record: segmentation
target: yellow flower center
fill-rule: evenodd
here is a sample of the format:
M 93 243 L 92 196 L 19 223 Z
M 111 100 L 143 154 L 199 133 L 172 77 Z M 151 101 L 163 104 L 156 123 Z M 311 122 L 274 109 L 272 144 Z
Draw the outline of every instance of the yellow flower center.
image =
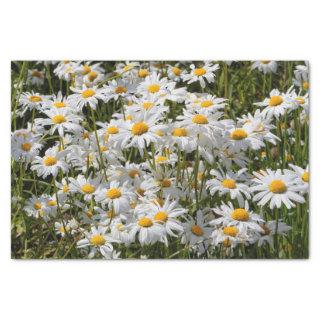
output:
M 149 71 L 146 69 L 140 69 L 138 73 L 138 75 L 140 78 L 144 78 L 149 75 Z
M 29 100 L 32 102 L 38 102 L 42 101 L 42 98 L 41 97 L 36 95 L 33 95 L 29 97 Z
M 194 74 L 197 76 L 204 76 L 202 75 L 206 74 L 206 70 L 203 68 L 197 68 L 194 70 Z
M 269 106 L 274 107 L 278 106 L 278 105 L 282 104 L 283 100 L 284 99 L 280 96 L 272 96 L 269 101 Z
M 105 146 L 101 146 L 100 149 L 102 152 L 108 151 L 108 148 Z
M 62 193 L 67 193 L 69 190 L 69 186 L 67 185 L 63 185 L 62 191 L 64 192 Z
M 56 115 L 52 118 L 52 122 L 56 124 L 60 124 L 66 122 L 66 118 L 62 115 Z
M 306 171 L 306 173 L 305 171 L 301 177 L 304 182 L 309 182 L 309 172 Z
M 295 100 L 297 101 L 299 105 L 301 105 L 305 103 L 305 99 L 301 97 L 297 97 Z
M 129 71 L 133 69 L 133 65 L 129 64 L 127 65 L 122 69 L 126 72 Z
M 47 205 L 48 203 L 48 206 L 56 206 L 57 204 L 56 200 L 55 200 L 51 199 L 53 200 L 48 201 Z
M 26 142 L 26 143 L 21 144 L 21 148 L 22 150 L 27 152 L 30 151 L 30 150 L 32 146 L 30 143 Z
M 90 220 L 93 216 L 93 212 L 89 210 L 89 211 L 86 212 L 86 215 Z
M 241 208 L 237 209 L 236 209 L 232 212 L 231 217 L 233 219 L 239 221 L 248 221 L 249 217 L 249 213 L 244 209 Z
M 67 105 L 63 102 L 57 101 L 52 104 L 57 108 L 62 108 L 66 106 Z
M 92 185 L 88 184 L 84 184 L 81 188 L 82 191 L 87 194 L 91 194 L 95 191 L 95 187 Z
M 158 136 L 163 137 L 164 136 L 164 132 L 161 130 L 157 130 L 156 133 Z
M 160 90 L 160 86 L 157 84 L 153 84 L 149 86 L 148 87 L 148 91 L 151 93 L 156 93 Z
M 201 102 L 201 107 L 206 108 L 207 108 L 213 105 L 213 102 L 210 100 L 206 100 Z
M 204 232 L 203 233 L 203 229 L 199 226 L 197 225 L 193 225 L 191 228 L 192 233 L 196 235 L 197 236 L 202 236 Z
M 236 184 L 235 180 L 231 179 L 226 179 L 222 181 L 223 188 L 224 187 L 230 189 L 234 189 L 236 188 Z
M 134 135 L 141 135 L 147 132 L 148 132 L 149 128 L 147 124 L 144 122 L 138 122 L 133 125 L 131 130 Z
M 135 169 L 131 169 L 133 170 L 130 170 L 128 174 L 130 178 L 134 179 L 136 176 L 139 176 L 139 171 Z
M 287 191 L 287 188 L 285 184 L 282 180 L 273 180 L 269 185 L 269 190 L 273 193 L 279 194 L 284 193 Z
M 236 140 L 241 140 L 247 138 L 247 132 L 245 130 L 241 129 L 235 129 L 232 133 L 231 131 L 230 137 L 231 139 Z
M 177 67 L 174 67 L 173 66 L 172 71 L 176 76 L 180 76 L 181 72 L 181 69 Z
M 303 82 L 302 86 L 304 87 L 302 88 L 306 90 L 309 89 L 309 82 L 305 82 L 307 81 Z
M 84 65 L 82 70 L 82 74 L 85 75 L 86 75 L 91 72 L 91 68 L 87 65 Z
M 163 223 L 167 221 L 168 217 L 168 214 L 164 211 L 160 211 L 156 213 L 154 217 L 154 220 L 159 222 L 163 222 Z
M 162 187 L 166 187 L 164 188 L 170 187 L 172 183 L 171 180 L 167 179 L 163 179 L 161 183 Z
M 166 161 L 169 159 L 165 156 L 157 156 L 155 161 L 158 163 L 161 163 Z
M 233 226 L 228 226 L 223 228 L 223 233 L 226 235 L 234 237 L 238 234 L 239 231 L 237 227 Z
M 126 117 L 125 115 L 125 120 L 128 121 L 129 121 L 133 119 L 132 115 L 127 115 Z
M 208 124 L 208 120 L 206 116 L 199 114 L 194 116 L 193 115 L 192 121 L 193 123 L 202 125 L 204 124 Z
M 144 102 L 143 104 L 143 108 L 147 110 L 151 108 L 152 106 L 153 108 L 153 103 L 151 102 Z
M 35 70 L 32 72 L 32 76 L 39 78 L 42 78 L 43 76 L 43 74 L 37 70 Z
M 119 129 L 115 126 L 111 126 L 107 128 L 108 135 L 109 134 L 115 134 L 119 133 Z
M 35 204 L 34 202 L 34 207 L 36 210 L 40 210 L 42 208 L 42 204 L 40 202 L 36 202 Z
M 98 234 L 94 235 L 90 238 L 90 243 L 95 246 L 100 246 L 104 245 L 106 241 L 104 237 L 102 235 Z
M 121 192 L 118 188 L 110 188 L 108 191 L 107 189 L 106 196 L 111 199 L 115 199 L 121 197 L 122 193 Z
M 152 226 L 153 224 L 152 220 L 151 219 L 147 217 L 142 217 L 144 218 L 139 219 L 138 224 L 142 227 L 143 227 L 147 228 Z
M 46 156 L 48 157 L 45 157 L 43 161 L 45 166 L 52 166 L 56 164 L 57 163 L 57 159 L 55 157 L 51 156 Z
M 184 128 L 176 128 L 172 131 L 172 135 L 178 137 L 182 137 L 187 136 L 187 130 Z
M 90 82 L 92 82 L 97 78 L 98 74 L 97 72 L 93 71 L 92 71 L 88 74 L 88 78 Z
M 268 60 L 261 60 L 261 63 L 264 64 L 268 64 L 272 61 Z
M 95 95 L 95 91 L 91 89 L 87 89 L 82 92 L 82 97 L 85 98 L 89 98 Z
M 115 93 L 118 94 L 126 93 L 127 92 L 127 88 L 123 86 L 117 86 L 119 87 L 115 88 Z
M 145 190 L 141 188 L 137 188 L 136 192 L 141 196 L 144 196 L 145 192 Z

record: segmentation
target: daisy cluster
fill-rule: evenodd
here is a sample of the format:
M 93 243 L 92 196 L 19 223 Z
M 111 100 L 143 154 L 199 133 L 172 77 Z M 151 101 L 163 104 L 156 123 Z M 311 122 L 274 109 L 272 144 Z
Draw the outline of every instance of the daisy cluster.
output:
M 309 172 L 306 159 L 295 157 L 283 146 L 294 145 L 303 153 L 309 143 L 299 130 L 308 120 L 308 65 L 295 65 L 291 84 L 285 91 L 271 87 L 270 93 L 250 105 L 250 112 L 239 114 L 230 112 L 232 96 L 217 96 L 218 78 L 226 81 L 223 71 L 235 65 L 242 69 L 249 64 L 248 72 L 260 72 L 262 77 L 279 72 L 279 65 L 276 61 L 236 62 L 232 61 L 215 63 L 211 61 L 199 62 L 103 62 L 47 61 L 34 64 L 41 67 L 27 70 L 26 89 L 18 83 L 14 87 L 17 103 L 12 114 L 14 129 L 12 133 L 12 160 L 20 165 L 19 176 L 29 176 L 30 196 L 23 203 L 23 210 L 27 216 L 38 220 L 50 231 L 49 238 L 56 247 L 61 240 L 67 243 L 66 248 L 75 249 L 77 257 L 132 258 L 204 258 L 245 256 L 245 251 L 266 249 L 279 254 L 279 241 L 289 238 L 292 227 L 292 210 L 307 200 L 309 184 Z

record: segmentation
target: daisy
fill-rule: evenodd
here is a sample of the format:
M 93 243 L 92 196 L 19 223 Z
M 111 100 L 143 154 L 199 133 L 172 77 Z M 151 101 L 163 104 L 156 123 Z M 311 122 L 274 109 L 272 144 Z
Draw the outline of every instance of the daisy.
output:
M 78 241 L 76 246 L 81 249 L 81 248 L 85 248 L 89 247 L 90 251 L 87 258 L 94 258 L 98 252 L 106 259 L 113 259 L 113 247 L 112 243 L 117 241 L 107 234 L 106 235 L 107 228 L 103 226 L 97 226 L 99 227 L 92 226 L 90 231 L 84 232 L 85 238 Z
M 102 91 L 106 101 L 113 99 L 117 101 L 119 97 L 125 98 L 129 97 L 135 92 L 136 86 L 132 84 L 127 81 L 121 79 L 119 80 L 113 80 L 108 82 L 108 85 L 104 85 Z
M 32 197 L 27 200 L 25 205 L 23 209 L 27 214 L 28 216 L 32 216 L 36 218 L 43 217 L 45 213 L 43 212 L 43 208 L 45 201 L 44 197 L 42 196 L 38 197 L 34 195 L 32 195 Z
M 130 230 L 129 225 L 125 224 L 120 220 L 122 219 L 113 219 L 110 227 L 111 231 L 111 234 L 112 238 L 117 240 L 121 243 L 127 246 L 133 242 L 134 242 L 134 237 L 131 231 Z
M 258 246 L 262 246 L 265 242 L 269 243 L 272 248 L 273 246 L 274 235 L 276 234 L 279 236 L 286 236 L 287 234 L 292 228 L 280 220 L 276 221 L 274 220 L 272 221 L 266 221 L 268 222 L 262 224 L 261 226 L 263 230 L 260 235 L 258 239 Z
M 41 177 L 45 178 L 50 175 L 54 177 L 56 177 L 60 169 L 65 174 L 68 170 L 68 165 L 65 161 L 64 159 L 68 153 L 68 150 L 60 151 L 56 148 L 50 148 L 45 151 L 45 155 L 43 157 L 37 156 L 35 158 L 32 163 L 31 170 L 37 171 L 38 176 Z
M 168 93 L 168 87 L 169 83 L 166 77 L 160 79 L 160 74 L 152 73 L 152 74 L 148 76 L 141 82 L 137 88 L 137 92 L 143 95 L 154 95 L 159 96 L 164 95 Z
M 96 195 L 95 200 L 103 205 L 107 205 L 109 209 L 113 210 L 117 213 L 123 211 L 130 210 L 130 201 L 135 199 L 135 195 L 132 191 L 130 187 L 125 182 L 122 186 L 116 181 L 112 181 L 106 187 L 102 187 L 98 190 Z
M 219 217 L 210 221 L 210 225 L 215 226 L 235 226 L 240 233 L 247 234 L 248 231 L 252 231 L 261 232 L 262 230 L 258 223 L 265 221 L 258 215 L 249 210 L 249 205 L 246 200 L 244 206 L 236 207 L 236 209 L 230 201 L 228 204 L 222 203 L 220 207 L 213 208 L 213 210 Z
M 115 138 L 116 146 L 119 146 L 121 148 L 127 148 L 134 147 L 138 148 L 141 154 L 143 154 L 144 149 L 149 146 L 151 142 L 156 143 L 160 138 L 159 134 L 159 130 L 163 129 L 163 125 L 156 124 L 161 120 L 161 116 L 159 114 L 155 114 L 144 112 L 137 115 L 132 121 L 126 122 L 122 122 L 121 126 L 124 131 Z
M 41 111 L 41 107 L 44 106 L 47 99 L 47 97 L 39 94 L 40 93 L 35 93 L 33 91 L 29 92 L 26 92 L 21 94 L 19 101 L 19 105 L 22 106 L 23 110 L 20 110 L 19 115 L 19 116 L 23 116 L 26 111 L 29 110 L 37 109 Z
M 218 192 L 220 197 L 225 194 L 229 194 L 232 199 L 237 199 L 240 206 L 244 206 L 244 197 L 247 199 L 251 199 L 250 190 L 246 183 L 247 179 L 243 174 L 248 170 L 245 168 L 234 173 L 228 170 L 225 174 L 222 170 L 220 171 L 212 169 L 209 173 L 216 178 L 211 179 L 206 182 L 206 188 L 209 189 L 211 195 L 214 196 L 215 193 Z
M 139 242 L 142 246 L 147 245 L 153 244 L 160 240 L 163 235 L 164 230 L 162 225 L 156 221 L 155 221 L 150 217 L 146 215 L 143 215 L 139 214 L 135 222 L 131 223 L 130 228 L 130 234 L 133 239 L 135 239 L 135 238 L 138 233 L 138 238 Z
M 224 248 L 229 249 L 227 250 L 231 253 L 233 248 L 235 248 L 238 244 L 243 243 L 244 243 L 248 240 L 248 236 L 245 234 L 240 232 L 238 228 L 235 226 L 223 226 L 213 231 L 211 236 L 212 240 L 212 245 L 216 247 L 222 244 Z
M 262 60 L 260 61 L 255 61 L 252 65 L 251 69 L 257 69 L 265 74 L 270 73 L 276 73 L 278 65 L 276 61 L 266 60 Z
M 33 135 L 13 134 L 11 138 L 11 156 L 17 161 L 25 162 L 28 163 L 32 161 L 39 153 L 39 150 L 43 147 L 41 143 L 39 143 L 39 137 Z
M 67 98 L 62 95 L 61 91 L 59 91 L 57 95 L 52 95 L 52 97 L 45 102 L 45 108 L 49 109 L 53 109 L 70 108 L 70 105 Z
M 177 82 L 182 81 L 183 76 L 187 73 L 187 71 L 180 68 L 179 63 L 178 63 L 173 66 L 172 65 L 168 65 L 167 74 L 168 74 L 168 78 L 172 80 Z
M 276 208 L 280 208 L 283 203 L 288 209 L 296 206 L 294 202 L 303 203 L 306 201 L 298 192 L 303 191 L 304 186 L 299 186 L 296 181 L 296 177 L 292 174 L 283 174 L 279 168 L 275 171 L 267 168 L 264 174 L 256 172 L 253 173 L 255 177 L 253 180 L 253 186 L 251 187 L 251 191 L 256 193 L 253 198 L 253 201 L 257 201 L 259 206 L 263 206 L 270 202 L 270 209 Z
M 306 167 L 306 169 L 304 169 L 298 166 L 291 164 L 288 165 L 291 167 L 295 174 L 297 179 L 297 184 L 303 186 L 303 193 L 304 193 L 308 192 L 309 186 L 309 166 Z
M 60 62 L 59 62 L 57 66 L 54 70 L 54 74 L 59 78 L 68 81 L 70 81 L 75 75 L 79 65 L 79 62 L 74 62 L 69 60 L 65 60 Z
M 73 113 L 67 108 L 60 109 L 56 109 L 51 109 L 44 111 L 45 115 L 48 116 L 48 119 L 39 118 L 35 119 L 35 125 L 44 127 L 45 126 L 52 126 L 48 133 L 52 136 L 57 129 L 59 135 L 63 138 L 65 131 L 70 132 L 80 131 L 82 127 L 78 124 L 82 119 L 81 117 Z
M 197 110 L 201 110 L 201 109 L 205 110 L 209 112 L 215 112 L 215 111 L 220 109 L 224 109 L 226 104 L 227 99 L 222 98 L 218 98 L 213 95 L 209 94 L 207 95 L 203 95 L 193 101 L 193 103 L 188 105 L 187 103 L 186 107 L 191 109 L 195 108 Z
M 33 85 L 38 86 L 38 87 L 43 85 L 44 84 L 45 76 L 45 72 L 37 69 L 31 69 L 33 70 L 28 70 L 27 81 L 27 83 Z
M 80 111 L 81 111 L 83 107 L 88 106 L 95 110 L 97 106 L 99 100 L 104 100 L 103 89 L 100 89 L 95 86 L 91 88 L 87 88 L 86 86 L 83 86 L 82 89 L 71 88 L 71 90 L 76 93 L 69 96 L 68 99 L 69 102 L 72 107 Z
M 141 214 L 145 214 L 152 217 L 152 220 L 162 225 L 168 235 L 176 237 L 183 232 L 183 228 L 180 222 L 177 218 L 185 214 L 188 211 L 178 206 L 178 201 L 172 201 L 169 196 L 167 196 L 165 202 L 161 204 L 158 203 L 157 200 L 150 201 L 150 200 L 137 206 L 135 209 L 135 213 L 138 215 Z
M 213 83 L 215 80 L 215 76 L 214 72 L 219 69 L 219 65 L 218 64 L 212 65 L 212 62 L 208 61 L 206 61 L 204 65 L 202 67 L 196 68 L 194 64 L 191 64 L 190 67 L 191 70 L 189 74 L 184 74 L 182 77 L 184 82 L 188 81 L 188 84 L 199 81 L 202 88 L 205 88 L 206 84 L 205 79 L 209 83 Z
M 69 185 L 68 185 L 70 192 L 76 193 L 76 192 L 84 195 L 84 200 L 86 201 L 90 201 L 95 194 L 95 193 L 99 186 L 101 182 L 101 177 L 94 178 L 88 177 L 90 178 L 84 178 L 86 177 L 82 175 L 78 175 L 76 180 L 72 177 L 69 178 Z
M 307 91 L 309 88 L 309 66 L 307 61 L 306 64 L 307 65 L 299 65 L 295 67 L 294 74 L 295 78 L 293 80 L 294 85 L 295 85 Z
M 208 226 L 208 225 L 204 220 L 203 212 L 199 209 L 196 214 L 196 220 L 192 217 L 189 218 L 187 222 L 183 223 L 184 232 L 181 239 L 181 243 L 184 244 L 188 244 L 192 246 L 199 244 L 203 244 L 205 242 L 209 239 L 212 232 L 212 228 Z
M 230 126 L 227 127 L 225 133 L 224 133 L 226 140 L 224 147 L 233 152 L 245 151 L 249 148 L 254 150 L 258 150 L 266 145 L 265 144 L 262 139 L 261 136 L 254 131 L 254 127 L 249 124 L 251 123 L 245 123 L 242 127 Z
M 277 119 L 285 114 L 286 110 L 289 109 L 292 104 L 292 100 L 288 94 L 280 93 L 281 92 L 277 89 L 273 89 L 270 93 L 270 97 L 265 99 L 263 102 L 253 103 L 256 105 L 260 107 L 265 107 L 262 111 L 262 115 L 268 117 L 274 117 Z

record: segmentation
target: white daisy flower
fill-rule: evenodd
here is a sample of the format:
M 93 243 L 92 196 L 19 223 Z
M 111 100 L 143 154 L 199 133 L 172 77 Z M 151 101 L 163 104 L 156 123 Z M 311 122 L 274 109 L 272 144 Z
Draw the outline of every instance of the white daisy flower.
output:
M 78 175 L 76 180 L 72 177 L 69 178 L 69 188 L 70 192 L 83 194 L 84 196 L 84 200 L 86 201 L 90 201 L 95 194 L 101 182 L 102 177 L 90 178 L 92 177 L 86 178 L 82 175 Z
M 253 186 L 251 187 L 251 191 L 256 193 L 253 198 L 253 201 L 257 201 L 259 206 L 263 206 L 270 202 L 270 209 L 276 208 L 280 208 L 283 203 L 288 209 L 295 207 L 295 202 L 304 203 L 305 199 L 298 192 L 303 191 L 304 187 L 297 185 L 296 178 L 293 174 L 283 174 L 279 168 L 275 171 L 270 169 L 266 169 L 266 173 L 262 174 L 263 173 L 253 172 L 255 176 L 253 180 Z
M 257 69 L 265 74 L 270 73 L 276 73 L 278 65 L 276 61 L 266 60 L 259 60 L 261 61 L 256 61 L 253 63 L 251 68 L 253 69 Z
M 209 83 L 213 83 L 215 80 L 215 76 L 214 71 L 218 70 L 220 65 L 216 64 L 212 65 L 212 62 L 208 61 L 206 61 L 204 65 L 202 67 L 196 68 L 194 64 L 191 64 L 190 67 L 191 70 L 189 74 L 186 74 L 182 76 L 184 82 L 188 81 L 188 84 L 199 81 L 202 88 L 205 88 L 206 84 L 205 80 Z
M 56 148 L 50 148 L 46 150 L 44 157 L 36 156 L 32 163 L 31 170 L 37 171 L 38 176 L 45 178 L 50 175 L 56 177 L 60 169 L 65 174 L 68 170 L 68 165 L 65 161 L 65 158 L 69 151 L 67 150 L 60 151 Z

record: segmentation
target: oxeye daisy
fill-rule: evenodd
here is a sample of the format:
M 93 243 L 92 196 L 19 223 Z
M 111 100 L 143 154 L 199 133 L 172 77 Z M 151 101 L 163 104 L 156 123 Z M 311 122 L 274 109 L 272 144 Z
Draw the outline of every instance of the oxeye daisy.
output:
M 304 169 L 298 166 L 291 164 L 289 164 L 293 171 L 296 176 L 297 180 L 297 184 L 304 187 L 303 189 L 303 193 L 304 193 L 308 192 L 309 186 L 309 166 L 308 166 Z
M 209 83 L 213 83 L 215 80 L 215 76 L 214 72 L 219 69 L 219 65 L 217 64 L 212 65 L 212 62 L 208 61 L 202 66 L 201 67 L 197 67 L 193 64 L 190 65 L 190 73 L 182 76 L 183 77 L 183 81 L 188 82 L 188 84 L 199 81 L 202 88 L 205 88 L 206 84 L 205 80 Z
M 48 109 L 57 109 L 70 108 L 67 97 L 64 97 L 61 92 L 60 90 L 57 95 L 52 95 L 52 97 L 45 102 L 45 107 Z
M 130 230 L 130 225 L 126 224 L 125 224 L 120 220 L 122 219 L 113 219 L 110 227 L 111 231 L 111 234 L 112 238 L 117 240 L 127 246 L 134 242 L 134 237 L 131 231 Z
M 55 69 L 54 68 L 54 73 L 56 74 L 58 78 L 68 81 L 69 81 L 74 78 L 79 65 L 79 62 L 76 62 L 68 60 L 64 60 L 64 61 L 59 62 Z
M 108 168 L 107 172 L 108 178 L 111 181 L 115 180 L 121 183 L 127 182 L 130 183 L 137 179 L 141 179 L 144 174 L 144 170 L 143 170 L 141 165 L 133 163 L 127 162 L 126 161 L 125 165 L 112 165 Z
M 32 70 L 28 70 L 27 83 L 40 87 L 41 86 L 44 84 L 45 76 L 45 72 L 42 70 L 34 69 L 30 69 Z
M 31 135 L 25 135 L 13 134 L 11 138 L 11 154 L 13 158 L 17 161 L 20 161 L 28 163 L 32 161 L 39 153 L 39 151 L 42 147 L 42 145 L 39 141 L 39 137 Z
M 251 126 L 249 122 L 240 127 L 232 126 L 226 128 L 225 135 L 226 141 L 224 147 L 233 152 L 245 151 L 249 148 L 255 150 L 262 148 L 265 144 L 262 139 L 261 135 L 254 132 L 254 127 Z
M 226 99 L 222 98 L 218 98 L 213 95 L 209 94 L 207 95 L 203 95 L 196 99 L 192 104 L 186 105 L 188 109 L 205 110 L 209 112 L 214 112 L 220 109 L 224 109 L 226 104 Z
M 51 148 L 47 149 L 44 156 L 43 157 L 37 156 L 35 158 L 33 162 L 32 163 L 31 170 L 37 171 L 38 176 L 43 176 L 41 177 L 45 178 L 50 175 L 54 176 L 55 178 L 58 173 L 60 169 L 65 174 L 68 170 L 68 165 L 65 161 L 65 158 L 69 151 L 68 150 L 60 151 L 56 148 Z
M 108 101 L 112 99 L 116 100 L 120 97 L 125 98 L 130 97 L 133 93 L 135 91 L 136 87 L 135 85 L 130 83 L 127 81 L 121 79 L 116 81 L 116 80 L 109 81 L 108 84 L 103 87 L 102 91 L 105 97 L 105 100 Z
M 23 209 L 27 214 L 28 216 L 32 216 L 36 218 L 43 217 L 45 214 L 43 210 L 45 201 L 45 198 L 42 196 L 38 197 L 34 195 L 32 195 L 32 197 L 27 200 L 25 205 Z
M 263 219 L 258 215 L 250 211 L 248 201 L 245 201 L 244 205 L 239 207 L 234 207 L 232 203 L 228 201 L 228 204 L 223 203 L 220 207 L 213 208 L 214 213 L 220 217 L 211 221 L 209 225 L 216 226 L 236 226 L 240 233 L 244 233 L 245 234 L 249 231 L 254 231 L 261 232 L 262 230 L 260 226 L 259 227 L 259 222 L 263 222 Z
M 152 73 L 152 74 L 148 76 L 141 82 L 137 88 L 137 92 L 144 95 L 154 95 L 158 96 L 165 95 L 168 93 L 168 87 L 169 83 L 167 78 L 161 78 L 160 80 L 160 74 Z
M 275 171 L 267 168 L 265 174 L 254 172 L 255 177 L 252 181 L 253 185 L 250 190 L 255 193 L 253 200 L 257 202 L 259 206 L 263 206 L 270 202 L 269 206 L 271 210 L 276 207 L 276 208 L 280 208 L 283 203 L 288 209 L 295 207 L 295 202 L 304 203 L 305 199 L 298 193 L 304 190 L 304 186 L 298 185 L 296 181 L 296 177 L 292 174 L 283 174 L 279 168 Z
M 276 234 L 279 236 L 285 236 L 292 228 L 285 223 L 280 220 L 278 221 L 272 220 L 261 224 L 262 232 L 260 232 L 260 236 L 258 238 L 258 246 L 262 246 L 265 242 L 269 243 L 271 247 L 273 247 L 274 239 L 274 235 Z
M 288 109 L 289 109 L 292 104 L 292 100 L 288 94 L 280 93 L 279 89 L 273 89 L 270 93 L 270 97 L 261 102 L 255 103 L 255 105 L 265 108 L 262 111 L 262 115 L 268 117 L 274 117 L 277 119 L 281 116 L 283 116 Z
M 102 226 L 98 226 L 97 228 L 93 226 L 89 232 L 84 232 L 85 238 L 78 241 L 76 246 L 81 249 L 89 247 L 90 251 L 87 258 L 94 258 L 98 252 L 106 259 L 113 259 L 113 247 L 112 243 L 117 241 L 107 234 L 107 228 Z
M 276 61 L 266 60 L 259 60 L 261 61 L 256 61 L 253 63 L 251 68 L 253 69 L 257 69 L 265 74 L 270 73 L 276 73 L 278 65 Z
M 139 114 L 129 122 L 123 122 L 121 126 L 123 130 L 122 134 L 117 135 L 114 140 L 116 145 L 120 146 L 122 148 L 127 148 L 134 147 L 138 148 L 141 154 L 142 154 L 145 148 L 149 146 L 151 142 L 156 143 L 160 138 L 159 134 L 159 130 L 163 129 L 165 125 L 158 125 L 157 123 L 161 120 L 161 116 L 158 114 L 152 114 L 146 112 Z
M 67 108 L 60 109 L 54 108 L 56 109 L 50 109 L 43 112 L 49 118 L 47 119 L 39 118 L 35 119 L 35 126 L 51 126 L 49 132 L 52 136 L 57 129 L 59 136 L 63 137 L 66 131 L 69 132 L 81 131 L 82 127 L 78 124 L 82 119 L 80 116 L 73 113 Z
M 230 171 L 225 172 L 212 169 L 209 173 L 214 176 L 214 179 L 211 179 L 206 182 L 206 188 L 209 189 L 210 193 L 212 196 L 217 192 L 219 192 L 219 196 L 226 194 L 230 195 L 231 199 L 237 199 L 239 204 L 240 205 L 244 205 L 244 198 L 249 199 L 251 198 L 250 192 L 250 188 L 246 185 L 247 179 L 244 174 L 248 169 L 244 168 L 235 173 Z
M 135 194 L 133 193 L 131 188 L 125 182 L 122 186 L 116 181 L 111 181 L 108 185 L 99 189 L 95 197 L 95 200 L 103 205 L 106 205 L 117 213 L 121 211 L 125 211 L 130 209 L 130 201 L 135 198 Z
M 101 178 L 99 177 L 92 179 L 94 178 L 88 177 L 90 178 L 84 178 L 86 177 L 82 175 L 78 175 L 76 180 L 70 176 L 69 181 L 69 188 L 70 192 L 74 192 L 80 193 L 84 195 L 84 200 L 86 201 L 90 201 L 91 199 L 95 194 L 101 182 Z
M 309 87 L 309 66 L 307 61 L 306 64 L 307 65 L 299 65 L 295 67 L 294 74 L 295 78 L 293 80 L 294 85 L 298 86 L 299 87 L 303 90 L 308 91 Z
M 151 216 L 147 215 L 141 215 L 141 214 L 137 216 L 136 221 L 132 222 L 130 226 L 130 235 L 134 240 L 138 232 L 138 238 L 139 242 L 142 246 L 144 245 L 148 245 L 153 244 L 161 239 L 164 233 L 164 231 L 163 227 L 159 222 L 154 220 Z
M 222 226 L 212 232 L 211 239 L 212 237 L 212 245 L 214 246 L 218 246 L 223 245 L 224 249 L 225 247 L 232 255 L 232 249 L 236 247 L 238 244 L 247 242 L 248 238 L 249 237 L 245 234 L 240 232 L 239 228 L 236 226 Z
M 47 100 L 47 97 L 38 93 L 32 91 L 30 92 L 26 92 L 22 93 L 19 100 L 19 104 L 23 109 L 19 111 L 19 116 L 23 116 L 26 111 L 36 109 L 41 110 L 42 106 L 44 106 Z
M 168 78 L 172 80 L 177 82 L 182 81 L 183 76 L 187 73 L 187 71 L 181 68 L 179 64 L 175 64 L 174 66 L 170 65 L 168 65 L 167 74 L 168 74 Z
M 152 217 L 152 220 L 162 225 L 168 235 L 176 237 L 183 232 L 183 228 L 180 222 L 177 218 L 185 214 L 188 211 L 178 206 L 178 201 L 172 201 L 169 195 L 163 204 L 159 204 L 157 200 L 149 200 L 139 205 L 134 209 L 137 215 L 141 214 L 145 214 Z
M 69 102 L 72 107 L 80 111 L 81 111 L 83 107 L 88 106 L 94 110 L 96 109 L 99 100 L 104 100 L 104 98 L 103 89 L 99 89 L 98 87 L 94 86 L 92 88 L 88 88 L 85 86 L 83 86 L 82 89 L 71 88 L 71 90 L 76 93 L 69 96 L 68 99 Z

